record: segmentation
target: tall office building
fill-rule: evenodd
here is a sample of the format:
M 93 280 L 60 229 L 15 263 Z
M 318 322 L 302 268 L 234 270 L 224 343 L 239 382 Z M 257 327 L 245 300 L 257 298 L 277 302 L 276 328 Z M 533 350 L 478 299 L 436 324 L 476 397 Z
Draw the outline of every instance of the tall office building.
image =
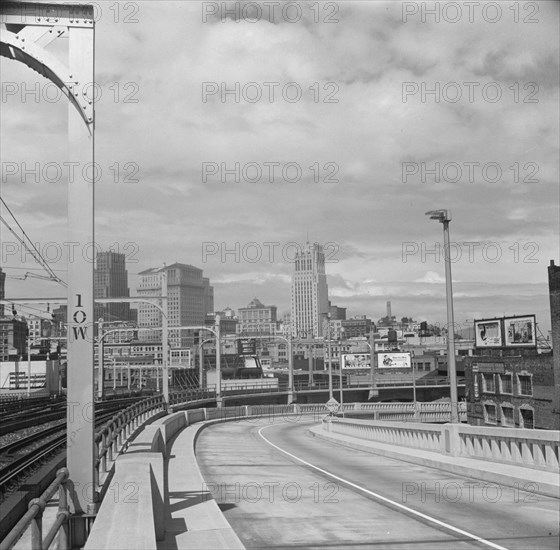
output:
M 96 259 L 96 266 L 94 272 L 94 298 L 112 298 L 129 297 L 128 276 L 125 264 L 125 254 L 109 251 L 98 253 Z M 130 303 L 116 303 L 112 304 L 96 304 L 94 316 L 96 321 L 100 318 L 103 318 L 105 322 L 122 321 L 129 321 L 131 318 L 130 307 Z
M 3 271 L 1 267 L 0 268 L 0 300 L 6 299 L 5 298 L 5 283 L 6 275 Z M 4 304 L 0 304 L 0 318 L 4 316 Z
M 167 278 L 168 314 L 169 326 L 204 326 L 206 314 L 214 312 L 214 305 L 213 288 L 201 269 L 185 264 L 176 263 L 162 268 L 151 268 L 140 273 L 140 283 L 137 289 L 139 297 L 159 296 L 162 292 L 162 273 L 166 272 Z M 146 303 L 140 303 L 138 309 L 138 326 L 143 328 L 156 327 L 162 326 L 161 313 L 156 307 Z M 187 331 L 171 333 L 169 340 L 172 347 L 186 347 L 192 345 L 192 335 L 188 335 Z M 142 341 L 161 341 L 161 331 L 145 332 L 140 335 Z
M 318 337 L 323 335 L 323 322 L 327 317 L 329 311 L 328 292 L 325 270 L 325 258 L 322 246 L 316 243 L 312 244 L 307 243 L 305 247 L 296 254 L 292 282 L 291 311 L 292 335 L 306 337 Z

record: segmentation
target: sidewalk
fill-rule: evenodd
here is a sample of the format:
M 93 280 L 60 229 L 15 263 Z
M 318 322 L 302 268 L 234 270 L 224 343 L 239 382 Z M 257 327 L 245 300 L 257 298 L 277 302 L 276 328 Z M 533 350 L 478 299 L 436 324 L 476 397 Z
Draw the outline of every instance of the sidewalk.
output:
M 198 467 L 194 450 L 197 434 L 206 423 L 197 423 L 182 430 L 173 441 L 169 459 L 167 485 L 169 489 L 169 501 L 166 508 L 165 539 L 157 543 L 158 550 L 167 550 L 187 548 L 206 549 L 244 549 L 244 546 L 223 515 L 216 502 L 205 488 L 205 484 Z
M 322 425 L 308 429 L 312 435 L 328 441 L 348 447 L 400 460 L 434 468 L 455 474 L 484 481 L 522 489 L 532 483 L 531 489 L 534 493 L 555 498 L 560 498 L 560 474 L 531 468 L 461 457 L 455 457 L 444 455 L 434 452 L 361 439 L 323 430 Z

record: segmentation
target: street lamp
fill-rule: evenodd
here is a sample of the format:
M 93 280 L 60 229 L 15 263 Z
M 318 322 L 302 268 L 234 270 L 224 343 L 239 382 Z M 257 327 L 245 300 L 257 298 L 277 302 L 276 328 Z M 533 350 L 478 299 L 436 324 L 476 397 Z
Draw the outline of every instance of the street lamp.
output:
M 340 387 L 340 409 L 344 418 L 344 408 L 343 385 L 343 373 L 341 356 L 342 340 L 341 335 L 339 335 L 338 340 L 339 347 L 338 352 L 339 367 Z
M 333 399 L 333 386 L 332 369 L 331 346 L 331 321 L 330 319 L 331 317 L 329 312 L 327 315 L 327 342 L 328 364 L 329 386 L 329 399 Z
M 426 212 L 430 219 L 436 220 L 443 224 L 446 286 L 447 317 L 448 331 L 448 368 L 450 383 L 451 415 L 451 423 L 459 423 L 458 410 L 458 405 L 457 382 L 455 356 L 454 320 L 453 307 L 452 281 L 451 270 L 450 252 L 449 223 L 452 219 L 451 212 L 445 209 Z

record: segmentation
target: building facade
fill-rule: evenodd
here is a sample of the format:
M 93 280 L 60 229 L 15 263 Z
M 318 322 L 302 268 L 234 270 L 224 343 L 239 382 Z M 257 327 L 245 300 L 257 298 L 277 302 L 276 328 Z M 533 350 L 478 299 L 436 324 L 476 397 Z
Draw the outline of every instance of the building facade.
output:
M 551 261 L 548 270 L 548 275 L 553 349 L 547 353 L 539 353 L 538 348 L 516 349 L 475 350 L 479 355 L 465 357 L 465 373 L 468 402 L 467 416 L 470 424 L 481 425 L 496 425 L 512 427 L 560 430 L 560 359 L 558 351 L 560 344 L 560 268 Z
M 5 286 L 6 272 L 5 274 L 0 266 L 0 300 L 4 300 L 5 298 Z M 4 304 L 0 304 L 0 318 L 4 317 L 4 313 L 5 309 Z
M 238 309 L 238 333 L 249 336 L 254 335 L 264 335 L 275 334 L 277 327 L 277 307 L 273 305 L 269 306 L 264 305 L 255 297 L 246 307 Z
M 166 273 L 167 286 L 169 327 L 190 326 L 204 326 L 207 313 L 214 312 L 214 303 L 213 288 L 210 284 L 209 279 L 203 276 L 203 271 L 191 265 L 178 263 L 160 268 L 151 268 L 140 273 L 140 281 L 137 291 L 139 297 L 147 297 L 162 296 L 162 273 Z M 157 307 L 146 303 L 140 303 L 138 309 L 138 328 L 162 327 L 161 312 Z M 170 331 L 169 339 L 171 347 L 191 347 L 194 342 L 192 331 Z M 143 331 L 139 337 L 143 340 L 153 342 L 161 342 L 161 329 L 152 331 Z
M 556 266 L 552 259 L 548 268 L 549 294 L 551 318 L 552 347 L 553 349 L 552 354 L 554 377 L 554 402 L 553 406 L 556 411 L 560 412 L 560 266 Z
M 553 409 L 554 389 L 554 378 L 552 354 L 535 354 L 528 355 L 496 357 L 488 356 L 465 357 L 465 375 L 467 390 L 467 413 L 469 424 L 478 425 L 495 425 L 515 428 L 560 429 L 560 412 Z
M 343 332 L 345 338 L 368 337 L 372 329 L 372 320 L 364 316 L 360 317 L 356 317 L 352 319 L 344 320 L 341 321 L 341 328 Z
M 340 307 L 335 305 L 332 305 L 330 301 L 329 302 L 329 309 L 330 319 L 333 320 L 346 320 L 346 314 L 347 308 Z
M 323 323 L 327 317 L 329 311 L 328 290 L 325 269 L 325 259 L 323 247 L 316 243 L 312 244 L 308 243 L 295 255 L 291 295 L 291 313 L 292 335 L 296 337 L 323 337 Z
M 8 361 L 13 360 L 27 353 L 26 349 L 27 337 L 27 324 L 25 320 L 15 318 L 7 318 L 5 317 L 0 320 L 0 361 Z
M 125 254 L 109 251 L 98 253 L 96 259 L 96 266 L 94 272 L 94 298 L 125 298 L 130 297 L 128 283 L 128 274 L 125 265 Z M 109 322 L 118 321 L 129 321 L 131 317 L 129 303 L 116 303 L 112 304 L 95 304 L 94 313 L 94 317 L 96 321 L 101 318 L 105 321 Z

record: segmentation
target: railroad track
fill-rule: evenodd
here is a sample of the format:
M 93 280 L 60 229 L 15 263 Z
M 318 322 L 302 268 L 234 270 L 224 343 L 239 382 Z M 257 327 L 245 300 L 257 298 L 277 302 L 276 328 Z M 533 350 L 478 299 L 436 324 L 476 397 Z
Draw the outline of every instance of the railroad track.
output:
M 28 427 L 47 422 L 64 419 L 66 416 L 66 401 L 54 404 L 50 404 L 45 407 L 37 407 L 23 412 L 6 415 L 1 415 L 2 423 L 0 427 L 0 435 L 5 435 Z M 96 411 L 103 411 L 106 409 L 119 410 L 141 399 L 141 397 L 129 397 L 131 398 L 116 399 L 100 402 L 95 404 Z
M 6 465 L 0 468 L 0 494 L 4 495 L 16 486 L 18 479 L 26 473 L 26 471 L 38 464 L 60 449 L 66 444 L 67 434 L 64 432 L 57 435 L 56 434 L 66 429 L 64 423 L 59 424 L 40 431 L 4 446 L 0 450 L 2 459 L 11 458 L 11 461 Z M 108 412 L 104 411 L 99 411 L 100 413 L 96 419 L 95 424 L 96 428 L 100 427 L 108 421 L 111 420 L 115 413 L 122 409 L 122 405 L 116 408 L 113 402 L 113 410 Z M 44 442 L 26 454 L 13 458 L 9 455 L 19 452 L 26 447 L 52 435 L 56 436 Z
M 66 427 L 65 422 L 61 422 L 56 425 L 39 431 L 16 440 L 0 447 L 0 454 L 9 456 L 30 445 L 62 430 Z

